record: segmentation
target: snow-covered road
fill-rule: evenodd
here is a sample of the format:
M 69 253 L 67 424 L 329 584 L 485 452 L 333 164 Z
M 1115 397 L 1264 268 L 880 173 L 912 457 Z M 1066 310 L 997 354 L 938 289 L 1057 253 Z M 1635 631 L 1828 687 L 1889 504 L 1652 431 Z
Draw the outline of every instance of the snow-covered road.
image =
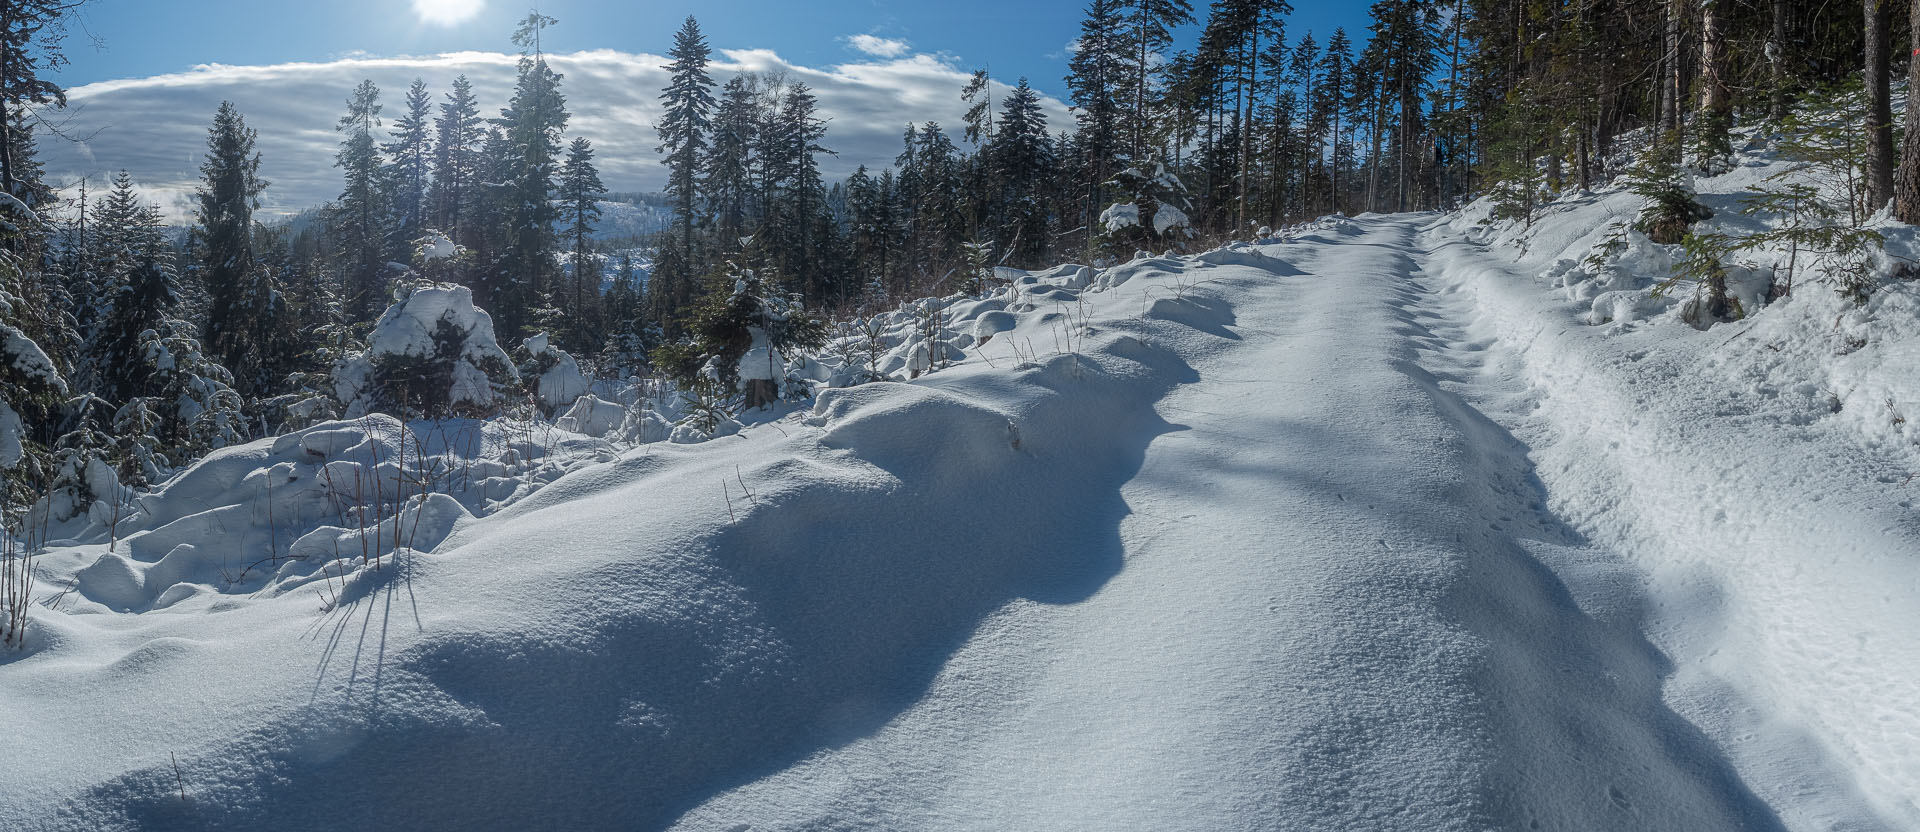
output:
M 1416 231 L 1429 217 L 1369 218 L 1264 250 L 1267 267 L 1219 268 L 1177 302 L 1186 333 L 1159 328 L 1199 375 L 1156 405 L 1171 428 L 1148 448 L 1143 465 L 1120 491 L 1130 511 L 1121 526 L 1125 567 L 1086 601 L 1072 605 L 1017 604 L 982 627 L 916 706 L 876 735 L 711 802 L 682 823 L 688 829 L 862 827 L 932 829 L 1767 829 L 1779 826 L 1702 736 L 1660 702 L 1661 657 L 1637 634 L 1635 582 L 1627 564 L 1585 542 L 1550 514 L 1521 444 L 1452 390 L 1493 398 L 1519 389 L 1484 365 L 1485 344 L 1465 340 L 1462 302 L 1430 288 Z

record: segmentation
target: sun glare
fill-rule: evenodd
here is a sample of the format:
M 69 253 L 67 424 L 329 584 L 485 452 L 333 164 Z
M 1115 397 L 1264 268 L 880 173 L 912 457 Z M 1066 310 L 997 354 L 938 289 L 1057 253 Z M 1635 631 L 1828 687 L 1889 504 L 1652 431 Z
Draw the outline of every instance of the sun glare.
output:
M 456 25 L 472 19 L 484 9 L 485 0 L 412 0 L 412 7 L 417 16 L 425 23 L 446 26 Z

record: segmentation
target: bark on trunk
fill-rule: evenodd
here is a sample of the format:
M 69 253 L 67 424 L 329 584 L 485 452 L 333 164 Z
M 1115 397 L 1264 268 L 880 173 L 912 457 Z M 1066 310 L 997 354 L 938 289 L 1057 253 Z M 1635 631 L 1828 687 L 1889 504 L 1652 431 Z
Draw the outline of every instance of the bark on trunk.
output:
M 1920 89 L 1920 58 L 1909 60 L 1908 77 L 1908 93 L 1905 111 L 1905 124 L 1899 168 L 1896 179 L 1894 212 L 1897 219 L 1910 224 L 1920 224 L 1920 96 L 1913 92 Z M 1909 7 L 1909 39 L 1920 50 L 1920 2 L 1912 2 Z
M 1885 206 L 1892 197 L 1894 158 L 1890 96 L 1890 75 L 1888 65 L 1888 31 L 1890 20 L 1890 0 L 1864 0 L 1865 24 L 1864 50 L 1865 76 L 1868 98 L 1867 129 L 1867 204 L 1869 213 L 1876 212 Z
M 1784 119 L 1788 113 L 1788 91 L 1791 80 L 1788 70 L 1788 19 L 1789 0 L 1771 0 L 1771 30 L 1769 40 L 1765 47 L 1765 54 L 1769 62 L 1773 86 L 1770 102 L 1770 117 L 1775 120 Z

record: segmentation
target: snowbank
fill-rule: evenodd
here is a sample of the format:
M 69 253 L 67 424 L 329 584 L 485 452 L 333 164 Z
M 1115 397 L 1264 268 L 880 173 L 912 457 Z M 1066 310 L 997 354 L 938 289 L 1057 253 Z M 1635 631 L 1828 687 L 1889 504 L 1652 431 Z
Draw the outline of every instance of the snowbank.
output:
M 1649 637 L 1676 663 L 1666 699 L 1723 746 L 1791 828 L 1829 828 L 1830 824 L 1920 826 L 1920 710 L 1920 641 L 1920 530 L 1909 485 L 1920 468 L 1920 435 L 1911 424 L 1920 404 L 1920 284 L 1889 280 L 1862 306 L 1822 282 L 1803 280 L 1788 298 L 1763 306 L 1764 284 L 1732 287 L 1750 317 L 1700 332 L 1682 320 L 1680 303 L 1653 290 L 1672 262 L 1669 251 L 1632 232 L 1610 253 L 1615 219 L 1638 207 L 1632 195 L 1610 190 L 1549 205 L 1530 231 L 1513 226 L 1479 227 L 1476 208 L 1431 230 L 1440 291 L 1462 291 L 1473 300 L 1474 332 L 1531 387 L 1523 421 L 1554 508 L 1586 532 L 1634 557 L 1649 584 Z M 1767 157 L 1745 154 L 1732 174 L 1699 180 L 1702 198 L 1734 222 L 1748 222 L 1728 210 L 1740 191 L 1779 167 Z M 1909 230 L 1889 229 L 1889 246 L 1912 257 Z

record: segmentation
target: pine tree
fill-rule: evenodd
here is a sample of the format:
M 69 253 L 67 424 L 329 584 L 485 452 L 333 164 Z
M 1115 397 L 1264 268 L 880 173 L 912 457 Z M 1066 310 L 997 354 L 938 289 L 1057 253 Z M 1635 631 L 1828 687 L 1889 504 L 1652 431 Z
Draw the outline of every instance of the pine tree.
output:
M 1009 252 L 1016 264 L 1028 267 L 1040 266 L 1049 249 L 1047 190 L 1055 163 L 1045 117 L 1040 107 L 1039 96 L 1022 77 L 1013 91 L 1004 102 L 998 135 L 988 151 L 996 182 L 1002 183 L 1002 192 L 999 196 L 999 211 L 1004 223 L 997 242 L 998 250 Z
M 405 114 L 396 119 L 390 134 L 393 140 L 382 148 L 390 162 L 386 175 L 386 186 L 392 207 L 393 221 L 389 259 L 403 261 L 413 242 L 422 236 L 427 226 L 427 196 L 431 164 L 433 159 L 431 139 L 431 99 L 424 81 L 416 78 L 408 90 Z
M 17 168 L 17 135 L 25 108 L 46 106 L 65 107 L 67 100 L 65 90 L 54 81 L 41 77 L 42 73 L 55 73 L 68 62 L 61 44 L 66 32 L 66 23 L 81 11 L 89 0 L 7 0 L 0 15 L 0 191 L 27 202 L 28 194 L 20 188 L 21 183 L 34 181 Z
M 984 143 L 991 143 L 993 139 L 993 112 L 990 74 L 985 68 L 975 71 L 962 91 L 962 101 L 968 105 L 964 118 L 966 140 L 977 147 Z
M 571 248 L 572 277 L 566 310 L 569 317 L 570 337 L 563 341 L 570 349 L 584 353 L 599 351 L 605 336 L 605 322 L 600 302 L 600 270 L 593 243 L 594 226 L 602 214 L 598 202 L 607 192 L 592 161 L 594 153 L 590 142 L 581 136 L 573 140 L 560 174 L 560 199 L 564 202 Z
M 1867 134 L 1866 193 L 1870 211 L 1879 211 L 1894 197 L 1894 152 L 1889 69 L 1891 0 L 1863 0 L 1865 13 L 1864 62 L 1864 76 L 1868 97 L 1868 112 L 1864 127 Z
M 657 128 L 661 144 L 658 149 L 669 172 L 665 191 L 673 201 L 678 243 L 684 263 L 694 263 L 694 228 L 698 220 L 701 164 L 707 153 L 707 133 L 711 129 L 715 102 L 711 92 L 714 83 L 707 71 L 711 52 L 703 38 L 696 20 L 690 15 L 676 34 L 674 45 L 668 54 L 674 61 L 662 69 L 669 71 L 669 83 L 660 97 L 666 111 Z
M 463 245 L 472 243 L 469 229 L 464 222 L 479 181 L 480 148 L 486 131 L 470 82 L 463 74 L 455 79 L 445 101 L 440 104 L 440 114 L 435 123 L 435 136 L 430 197 L 432 224 Z
M 83 355 L 76 368 L 76 380 L 113 402 L 123 402 L 127 394 L 103 383 L 103 378 L 128 363 L 138 330 L 125 333 L 124 326 L 152 327 L 159 321 L 130 321 L 125 319 L 124 294 L 130 290 L 136 267 L 144 262 L 155 261 L 165 256 L 166 243 L 162 231 L 162 220 L 158 207 L 144 202 L 135 187 L 130 174 L 123 170 L 114 177 L 112 190 L 95 205 L 91 241 L 93 268 L 97 276 L 93 286 Z M 178 304 L 177 292 L 169 289 L 166 298 L 167 310 Z
M 499 141 L 492 143 L 497 171 L 499 257 L 493 264 L 488 301 L 498 313 L 499 335 L 505 340 L 529 333 L 534 323 L 531 313 L 546 303 L 553 287 L 554 257 L 558 246 L 554 228 L 559 213 L 553 203 L 560 152 L 560 137 L 569 117 L 559 87 L 561 76 L 552 70 L 539 52 L 540 34 L 554 19 L 534 14 L 526 19 L 513 40 L 529 51 L 520 61 L 515 94 L 494 123 Z
M 1310 92 L 1312 108 L 1320 113 L 1312 122 L 1326 124 L 1330 134 L 1330 150 L 1326 155 L 1329 172 L 1329 191 L 1334 211 L 1344 211 L 1344 193 L 1340 177 L 1345 165 L 1345 143 L 1341 120 L 1347 104 L 1350 85 L 1353 80 L 1351 45 L 1344 28 L 1336 28 L 1328 41 L 1319 63 L 1319 84 Z
M 203 184 L 196 195 L 197 211 L 198 268 L 208 301 L 203 339 L 218 363 L 239 370 L 249 393 L 255 389 L 259 347 L 275 329 L 270 317 L 273 290 L 257 267 L 253 245 L 253 213 L 268 182 L 258 177 L 260 157 L 254 148 L 257 136 L 230 102 L 222 102 L 209 133 L 207 159 L 202 166 Z
M 1092 215 L 1106 201 L 1100 187 L 1118 170 L 1122 144 L 1120 102 L 1115 98 L 1120 90 L 1127 57 L 1120 0 L 1090 0 L 1076 44 L 1077 48 L 1069 63 L 1070 71 L 1067 80 L 1076 115 L 1080 168 L 1080 184 L 1085 196 L 1081 219 L 1087 230 L 1087 245 L 1091 248 L 1093 231 Z
M 1192 8 L 1188 0 L 1120 0 L 1128 50 L 1124 89 L 1132 101 L 1126 113 L 1126 122 L 1131 139 L 1131 158 L 1137 162 L 1148 154 L 1154 120 L 1152 110 L 1155 100 L 1155 84 L 1162 65 L 1161 55 L 1171 42 L 1173 29 L 1192 21 Z
M 772 262 L 780 278 L 812 299 L 823 299 L 839 287 L 829 284 L 830 275 L 820 260 L 824 247 L 822 237 L 826 192 L 817 161 L 818 154 L 833 152 L 819 145 L 825 134 L 825 121 L 816 116 L 817 100 L 804 84 L 795 83 L 787 89 L 778 116 L 764 132 L 762 147 L 767 179 L 774 190 L 765 236 Z
M 379 90 L 370 79 L 360 83 L 349 100 L 346 114 L 339 121 L 336 128 L 345 134 L 336 157 L 336 166 L 342 169 L 346 184 L 331 213 L 332 236 L 336 244 L 348 300 L 349 313 L 358 321 L 370 321 L 385 308 L 387 297 L 387 231 L 390 222 L 381 181 L 382 158 L 374 137 L 374 129 L 380 126 Z
M 1896 177 L 1894 215 L 1899 221 L 1911 224 L 1920 224 L 1920 95 L 1913 92 L 1920 89 L 1920 59 L 1909 60 L 1903 137 L 1899 165 Z M 1908 42 L 1920 45 L 1920 3 L 1909 2 Z
M 716 235 L 727 245 L 738 239 L 748 227 L 753 193 L 753 149 L 759 144 L 756 94 L 751 77 L 737 76 L 725 84 L 713 120 L 713 138 L 704 164 L 707 206 L 714 212 Z

